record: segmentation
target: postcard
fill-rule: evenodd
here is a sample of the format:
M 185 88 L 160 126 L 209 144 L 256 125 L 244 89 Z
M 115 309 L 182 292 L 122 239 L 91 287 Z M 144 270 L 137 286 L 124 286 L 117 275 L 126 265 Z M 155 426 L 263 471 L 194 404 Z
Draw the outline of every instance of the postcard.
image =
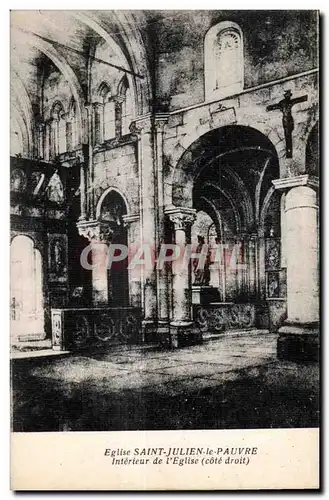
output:
M 202 490 L 319 489 L 319 427 L 320 423 L 319 354 L 319 11 L 308 10 L 13 10 L 10 17 L 11 51 L 10 163 L 11 467 L 11 488 L 16 491 L 47 490 Z

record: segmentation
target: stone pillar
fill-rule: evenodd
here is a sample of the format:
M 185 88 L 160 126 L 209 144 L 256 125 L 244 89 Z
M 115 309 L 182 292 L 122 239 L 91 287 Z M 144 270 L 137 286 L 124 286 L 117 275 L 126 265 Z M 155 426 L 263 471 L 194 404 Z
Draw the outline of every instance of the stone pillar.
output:
M 80 235 L 87 238 L 92 247 L 91 248 L 91 263 L 93 267 L 92 272 L 92 302 L 94 307 L 107 306 L 109 302 L 108 289 L 108 245 L 111 241 L 113 232 L 108 226 L 109 225 L 96 220 L 90 221 L 81 221 L 76 224 Z
M 57 141 L 58 136 L 57 131 L 58 133 L 57 125 L 57 121 L 53 118 L 48 119 L 49 134 L 48 139 L 49 137 L 49 160 L 53 160 L 56 156 L 57 155 L 58 139 Z
M 256 297 L 256 283 L 257 279 L 256 258 L 257 234 L 250 234 L 248 242 L 248 264 L 249 286 L 249 293 L 254 301 Z
M 70 116 L 68 114 L 66 121 L 66 146 L 67 152 L 71 152 L 73 150 L 72 139 L 72 124 Z
M 291 359 L 308 360 L 317 358 L 318 354 L 319 295 L 318 254 L 318 229 L 317 180 L 311 178 L 307 175 L 302 175 L 297 177 L 280 179 L 273 181 L 275 188 L 286 191 L 284 217 L 285 215 L 285 247 L 287 271 L 287 320 L 279 332 L 278 353 L 280 357 Z
M 115 97 L 115 102 L 114 106 L 115 112 L 115 137 L 120 138 L 123 134 L 123 130 L 122 132 L 123 127 L 122 118 L 122 107 L 124 99 L 124 96 L 119 95 Z
M 45 159 L 45 133 L 46 127 L 44 122 L 38 124 L 38 142 L 37 147 L 38 151 L 37 153 L 37 157 L 41 159 Z
M 103 140 L 103 110 L 104 106 L 103 103 L 98 102 L 94 102 L 93 104 L 94 124 L 94 144 L 97 145 L 102 144 Z
M 84 221 L 86 217 L 87 208 L 86 203 L 87 203 L 86 196 L 86 177 L 85 160 L 83 157 L 80 161 L 80 213 L 79 220 Z
M 49 121 L 48 120 L 45 124 L 45 128 L 44 147 L 44 159 L 45 161 L 49 161 L 51 157 L 51 125 Z
M 93 108 L 91 104 L 86 105 L 87 117 L 87 124 L 88 146 L 88 165 L 86 171 L 88 175 L 86 181 L 85 192 L 88 193 L 88 197 L 86 200 L 86 210 L 91 220 L 95 220 L 95 214 L 96 210 L 94 196 L 94 176 L 93 153 Z
M 168 119 L 168 114 L 164 113 L 157 113 L 154 120 L 155 137 L 154 144 L 156 169 L 155 170 L 155 197 L 157 209 L 156 214 L 157 231 L 156 232 L 156 247 L 158 256 L 162 244 L 165 243 L 165 234 L 164 189 L 163 160 L 163 149 L 164 127 Z M 156 269 L 157 289 L 158 319 L 158 337 L 160 341 L 169 339 L 169 287 L 167 271 L 167 265 L 162 269 Z
M 173 278 L 173 309 L 172 320 L 170 323 L 170 332 L 171 346 L 176 347 L 193 343 L 200 338 L 193 327 L 192 308 L 192 288 L 190 266 L 190 260 L 187 265 L 186 260 L 182 258 L 187 243 L 190 243 L 190 235 L 191 227 L 196 217 L 196 210 L 187 208 L 170 208 L 165 212 L 174 226 L 175 236 L 175 244 L 179 246 L 181 250 L 181 258 L 174 261 L 172 266 Z
M 155 341 L 157 321 L 157 290 L 155 264 L 156 234 L 156 211 L 155 188 L 155 172 L 151 116 L 145 116 L 133 122 L 130 130 L 138 136 L 138 161 L 140 200 L 141 242 L 151 253 L 152 266 L 143 266 L 142 273 L 142 294 L 144 318 L 142 322 L 143 334 L 144 341 Z
M 126 215 L 122 216 L 124 224 L 127 228 L 128 234 L 127 236 L 129 257 L 133 257 L 135 253 L 140 245 L 140 217 L 137 213 L 136 215 Z M 141 307 L 142 303 L 141 298 L 141 276 L 140 269 L 131 269 L 128 267 L 129 295 L 129 305 L 135 307 Z

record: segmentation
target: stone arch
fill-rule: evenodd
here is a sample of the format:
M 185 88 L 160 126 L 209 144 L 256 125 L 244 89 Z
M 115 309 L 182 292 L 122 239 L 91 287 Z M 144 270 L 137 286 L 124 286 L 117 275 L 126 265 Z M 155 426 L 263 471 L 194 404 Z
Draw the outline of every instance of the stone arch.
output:
M 204 47 L 205 100 L 221 98 L 238 93 L 243 90 L 244 82 L 243 38 L 243 34 L 241 29 L 238 24 L 230 21 L 223 21 L 211 27 L 206 34 L 204 42 Z M 231 69 L 231 77 L 232 81 L 227 84 L 227 74 Z M 229 51 L 229 57 L 225 62 L 225 54 Z M 229 67 L 221 68 L 222 64 L 228 63 Z M 235 64 L 235 68 L 232 60 L 232 53 Z M 221 76 L 225 74 L 224 80 Z
M 24 140 L 25 138 L 24 151 L 27 155 L 31 157 L 34 140 L 33 121 L 33 112 L 30 99 L 25 87 L 21 80 L 17 71 L 13 70 L 16 76 L 14 85 L 13 79 L 11 79 L 11 112 L 15 114 L 20 124 L 22 125 L 21 130 Z
M 234 214 L 236 229 L 238 232 L 242 230 L 243 227 L 241 217 L 232 197 L 226 192 L 218 186 L 216 184 L 215 189 L 218 190 L 221 194 L 221 195 L 225 197 L 231 206 Z M 216 229 L 218 225 L 219 227 L 219 222 L 217 210 L 213 203 L 205 197 L 201 198 L 212 208 L 213 214 L 212 214 L 215 220 L 216 218 Z
M 11 114 L 10 118 L 11 122 L 11 133 L 16 133 L 13 129 L 16 125 L 19 129 L 19 139 L 21 143 L 21 147 L 22 155 L 27 157 L 31 156 L 31 139 L 30 135 L 31 131 L 25 121 L 24 117 L 13 103 L 11 106 Z
M 245 150 L 254 151 L 263 151 L 277 159 L 277 152 L 272 142 L 261 132 L 255 128 L 238 125 L 228 125 L 213 130 L 206 133 L 190 144 L 185 150 L 179 159 L 173 170 L 169 181 L 171 190 L 171 199 L 166 201 L 168 205 L 185 206 L 191 209 L 193 183 L 199 172 L 212 161 L 223 155 L 231 154 L 232 152 Z
M 54 114 L 57 114 L 58 116 L 65 113 L 65 109 L 63 104 L 61 100 L 56 99 L 52 104 L 50 113 L 51 117 L 54 117 Z
M 113 92 L 110 84 L 105 80 L 103 80 L 98 86 L 96 92 L 93 93 L 93 97 L 92 100 L 97 100 L 97 98 L 101 98 L 103 102 L 105 100 L 108 95 L 112 96 L 113 94 Z
M 11 253 L 10 251 L 11 264 L 11 332 L 13 336 L 19 339 L 25 336 L 32 338 L 45 338 L 44 325 L 44 319 L 43 277 L 44 275 L 42 255 L 35 243 L 35 239 L 25 234 L 15 234 L 11 240 Z
M 130 205 L 126 197 L 118 188 L 111 186 L 106 189 L 103 192 L 99 198 L 96 207 L 96 219 L 100 219 L 101 217 L 101 213 L 102 205 L 107 196 L 111 194 L 112 192 L 115 193 L 121 197 L 125 205 L 126 212 L 126 216 L 127 215 L 131 214 Z
M 24 34 L 21 35 L 26 37 L 27 43 L 37 49 L 48 57 L 63 75 L 69 84 L 71 91 L 76 103 L 77 121 L 78 123 L 79 143 L 82 143 L 83 125 L 83 119 L 84 113 L 82 110 L 82 106 L 85 101 L 83 92 L 81 86 L 75 73 L 67 62 L 56 50 L 51 44 L 36 36 Z
M 237 113 L 237 119 L 224 126 L 249 128 L 247 129 L 256 130 L 258 133 L 267 138 L 272 147 L 274 154 L 280 159 L 285 156 L 285 141 L 278 133 L 275 127 L 272 127 L 268 117 L 264 117 L 264 120 L 260 120 L 256 129 L 252 125 L 254 121 L 254 114 L 239 116 Z M 203 127 L 197 126 L 193 128 L 189 127 L 190 128 L 182 133 L 173 149 L 171 149 L 170 154 L 171 159 L 174 164 L 178 163 L 181 157 L 187 149 L 189 149 L 193 143 L 197 141 L 203 136 L 218 129 L 218 127 L 214 128 L 211 125 L 211 121 L 208 121 Z
M 134 98 L 130 84 L 126 74 L 120 80 L 117 91 L 117 95 L 120 96 L 122 102 L 121 103 L 121 131 L 122 135 L 130 134 L 130 126 L 132 121 L 135 117 L 135 111 Z
M 142 74 L 143 78 L 133 77 L 128 74 L 135 91 L 136 104 L 136 108 L 141 115 L 149 111 L 149 105 L 152 95 L 150 74 L 147 65 L 147 55 L 141 35 L 135 27 L 135 22 L 131 19 L 130 13 L 118 12 L 113 11 L 111 14 L 115 23 L 120 27 L 120 38 L 125 43 L 122 48 L 117 37 L 111 35 L 96 21 L 89 16 L 87 12 L 82 13 L 74 12 L 74 17 L 87 26 L 100 36 L 104 41 L 116 51 L 121 59 L 128 61 L 133 72 L 137 74 Z
M 266 195 L 263 202 L 262 207 L 260 211 L 259 222 L 259 228 L 261 236 L 265 235 L 264 234 L 264 229 L 266 216 L 269 208 L 272 197 L 275 191 L 275 187 L 271 186 Z

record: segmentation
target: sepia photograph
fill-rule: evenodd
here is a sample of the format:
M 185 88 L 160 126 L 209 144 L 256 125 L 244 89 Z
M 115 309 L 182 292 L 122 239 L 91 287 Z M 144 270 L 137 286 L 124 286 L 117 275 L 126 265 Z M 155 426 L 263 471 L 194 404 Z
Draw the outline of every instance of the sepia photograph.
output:
M 11 435 L 52 433 L 56 435 L 121 431 L 218 431 L 319 429 L 320 419 L 319 364 L 319 162 L 319 16 L 317 10 L 12 10 L 10 14 L 10 297 Z M 152 458 L 185 467 L 213 457 L 220 463 L 248 465 L 259 452 L 258 447 L 241 442 L 238 446 L 174 444 L 125 447 L 102 446 L 102 454 L 113 467 L 147 465 Z

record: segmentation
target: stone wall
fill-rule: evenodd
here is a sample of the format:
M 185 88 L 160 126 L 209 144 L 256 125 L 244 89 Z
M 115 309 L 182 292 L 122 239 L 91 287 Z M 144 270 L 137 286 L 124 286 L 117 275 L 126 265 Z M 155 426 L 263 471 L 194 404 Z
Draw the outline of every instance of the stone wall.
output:
M 158 11 L 149 15 L 150 19 L 148 28 L 157 51 L 155 72 L 158 97 L 171 96 L 171 109 L 178 109 L 204 101 L 204 41 L 207 31 L 216 24 L 222 21 L 232 21 L 239 25 L 243 33 L 244 49 L 244 88 L 248 88 L 313 69 L 317 66 L 317 13 L 313 11 L 243 11 L 243 15 L 238 11 L 196 11 Z
M 185 150 L 200 137 L 210 131 L 228 125 L 237 125 L 248 126 L 261 132 L 270 140 L 277 152 L 280 163 L 280 176 L 297 175 L 304 173 L 306 168 L 305 162 L 307 138 L 318 118 L 318 92 L 317 88 L 318 78 L 318 72 L 313 72 L 299 77 L 285 79 L 281 82 L 265 85 L 261 88 L 244 92 L 237 96 L 212 103 L 207 103 L 183 109 L 169 115 L 168 123 L 165 127 L 164 143 L 165 203 L 169 205 L 172 203 L 172 187 L 179 177 L 176 167 Z M 285 144 L 282 123 L 282 113 L 278 111 L 267 112 L 266 107 L 281 100 L 286 90 L 291 90 L 293 96 L 307 95 L 308 99 L 305 103 L 296 104 L 293 109 L 295 127 L 293 132 L 294 158 L 290 161 L 285 160 Z M 193 186 L 187 186 L 188 179 L 181 178 L 182 187 L 188 191 Z
M 136 144 L 132 142 L 121 146 L 115 147 L 111 149 L 105 149 L 94 154 L 94 158 L 95 180 L 94 184 L 96 205 L 104 191 L 110 188 L 115 188 L 121 193 L 128 204 L 127 211 L 131 213 L 139 213 L 139 199 L 138 176 L 138 172 Z

